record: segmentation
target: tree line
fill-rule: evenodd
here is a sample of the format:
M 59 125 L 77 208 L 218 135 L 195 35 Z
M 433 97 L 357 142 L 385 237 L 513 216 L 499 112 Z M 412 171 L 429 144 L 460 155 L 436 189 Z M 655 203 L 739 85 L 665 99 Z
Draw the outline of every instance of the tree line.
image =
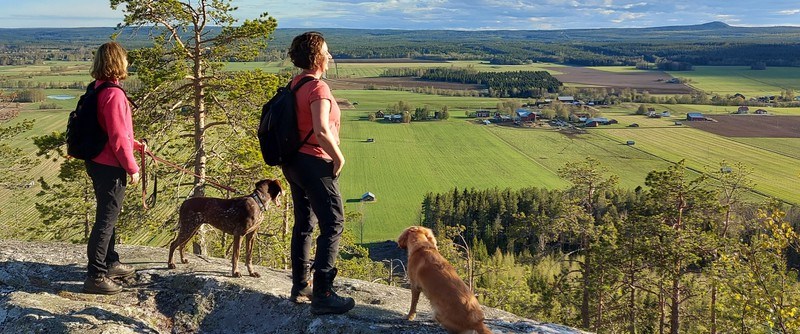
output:
M 494 97 L 509 97 L 522 98 L 541 97 L 545 94 L 557 92 L 563 84 L 546 71 L 522 71 L 500 72 L 480 72 L 472 68 L 432 68 L 424 69 L 402 68 L 386 69 L 380 76 L 414 76 L 425 80 L 451 82 L 467 84 L 485 85 L 487 89 L 487 95 Z
M 558 173 L 573 184 L 569 189 L 553 190 L 536 188 L 508 189 L 457 189 L 444 193 L 427 193 L 421 204 L 421 224 L 433 228 L 451 251 L 447 254 L 486 305 L 495 306 L 535 319 L 562 323 L 598 332 L 657 333 L 709 332 L 714 333 L 792 333 L 800 330 L 800 286 L 797 275 L 800 264 L 798 253 L 798 211 L 773 201 L 753 205 L 743 200 L 752 172 L 739 163 L 728 173 L 720 171 L 693 178 L 688 175 L 682 162 L 648 174 L 643 186 L 632 190 L 617 188 L 617 176 L 609 176 L 595 159 L 589 158 L 580 162 L 569 163 Z

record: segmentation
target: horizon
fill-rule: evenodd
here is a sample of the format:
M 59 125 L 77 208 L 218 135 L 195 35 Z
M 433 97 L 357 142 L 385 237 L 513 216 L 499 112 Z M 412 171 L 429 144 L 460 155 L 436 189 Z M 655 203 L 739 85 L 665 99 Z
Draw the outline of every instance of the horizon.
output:
M 681 0 L 666 3 L 629 0 L 547 0 L 540 3 L 527 3 L 511 0 L 468 0 L 462 1 L 440 0 L 394 0 L 381 2 L 356 0 L 330 0 L 286 1 L 270 5 L 266 8 L 256 0 L 239 0 L 230 3 L 240 8 L 233 15 L 240 20 L 257 18 L 264 10 L 277 20 L 279 29 L 359 29 L 483 31 L 488 30 L 563 30 L 586 29 L 641 28 L 699 25 L 714 22 L 720 22 L 737 27 L 800 27 L 800 4 L 782 1 L 706 0 L 691 1 Z M 121 9 L 111 10 L 108 0 L 42 0 L 26 2 L 0 0 L 0 28 L 73 28 L 114 27 L 122 21 L 124 14 Z
M 732 25 L 719 21 L 706 22 L 694 24 L 632 27 L 609 27 L 587 28 L 540 29 L 480 29 L 472 30 L 452 28 L 432 29 L 393 28 L 353 28 L 331 27 L 317 27 L 312 29 L 327 30 L 381 30 L 404 31 L 458 31 L 463 32 L 476 31 L 560 31 L 583 30 L 603 30 L 626 29 L 652 29 L 678 27 L 695 27 L 714 24 L 723 24 L 729 27 L 736 28 L 800 28 L 800 25 L 785 25 L 763 26 L 754 26 Z M 84 27 L 27 27 L 13 28 L 0 27 L 0 30 L 51 29 L 114 29 L 118 27 L 114 26 L 86 26 Z M 277 27 L 276 30 L 310 29 L 305 27 Z M 209 27 L 222 27 L 218 26 L 210 25 Z

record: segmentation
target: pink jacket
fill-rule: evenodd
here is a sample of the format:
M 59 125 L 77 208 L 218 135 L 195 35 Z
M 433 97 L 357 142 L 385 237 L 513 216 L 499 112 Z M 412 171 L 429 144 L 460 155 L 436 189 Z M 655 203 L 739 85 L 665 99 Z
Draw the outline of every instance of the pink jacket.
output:
M 131 108 L 123 91 L 113 87 L 109 87 L 100 92 L 98 96 L 98 120 L 101 127 L 105 130 L 108 135 L 108 142 L 99 155 L 91 160 L 97 163 L 112 166 L 121 167 L 130 175 L 137 173 L 139 168 L 133 153 L 134 150 L 140 151 L 142 144 L 134 139 Z M 95 87 L 100 85 L 105 81 L 97 80 Z M 119 82 L 115 81 L 113 82 L 119 85 Z

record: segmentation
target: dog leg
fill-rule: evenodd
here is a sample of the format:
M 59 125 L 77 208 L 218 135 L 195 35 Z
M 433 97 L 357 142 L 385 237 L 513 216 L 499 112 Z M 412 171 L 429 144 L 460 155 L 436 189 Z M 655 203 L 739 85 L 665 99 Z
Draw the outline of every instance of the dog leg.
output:
M 185 258 L 185 247 L 186 245 L 196 233 L 199 229 L 202 224 L 203 223 L 198 223 L 194 228 L 189 230 L 189 233 L 185 234 L 182 240 L 182 241 L 178 246 L 179 253 L 181 261 L 181 263 L 186 264 L 190 262 Z
M 252 253 L 253 247 L 257 233 L 254 231 L 245 235 L 246 255 L 246 264 L 250 277 L 260 277 L 260 274 L 254 271 L 252 267 Z
M 241 274 L 238 272 L 237 268 L 239 256 L 240 248 L 240 242 L 241 236 L 235 234 L 233 238 L 233 243 L 232 266 L 232 276 L 235 277 L 241 277 Z
M 407 316 L 407 320 L 414 320 L 416 316 L 416 308 L 419 298 L 421 291 L 422 290 L 416 287 L 412 283 L 411 288 L 412 295 L 411 306 L 409 312 Z
M 174 253 L 175 249 L 179 248 L 181 260 L 181 263 L 185 263 L 189 262 L 185 260 L 183 250 L 183 246 L 191 237 L 194 233 L 189 233 L 191 230 L 189 223 L 181 222 L 179 225 L 179 231 L 174 240 L 171 242 L 170 247 L 168 261 L 168 269 L 175 269 L 176 267 L 173 261 Z

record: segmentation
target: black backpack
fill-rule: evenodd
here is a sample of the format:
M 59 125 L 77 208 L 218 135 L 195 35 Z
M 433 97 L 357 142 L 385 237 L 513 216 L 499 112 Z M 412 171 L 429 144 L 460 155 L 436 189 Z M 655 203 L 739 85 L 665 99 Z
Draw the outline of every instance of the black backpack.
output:
M 291 81 L 284 87 L 279 88 L 275 95 L 263 106 L 257 134 L 263 159 L 270 166 L 284 165 L 291 160 L 308 140 L 313 133 L 313 128 L 302 141 L 299 139 L 296 109 L 295 93 L 303 84 L 316 79 L 308 76 L 301 79 L 295 87 L 291 87 Z
M 80 97 L 75 110 L 70 113 L 67 125 L 66 133 L 67 153 L 72 157 L 85 160 L 89 160 L 94 158 L 100 154 L 108 140 L 107 134 L 102 128 L 99 123 L 97 113 L 97 96 L 103 90 L 110 87 L 116 87 L 124 91 L 120 86 L 111 82 L 105 82 L 95 89 L 95 80 L 88 85 L 85 93 Z

